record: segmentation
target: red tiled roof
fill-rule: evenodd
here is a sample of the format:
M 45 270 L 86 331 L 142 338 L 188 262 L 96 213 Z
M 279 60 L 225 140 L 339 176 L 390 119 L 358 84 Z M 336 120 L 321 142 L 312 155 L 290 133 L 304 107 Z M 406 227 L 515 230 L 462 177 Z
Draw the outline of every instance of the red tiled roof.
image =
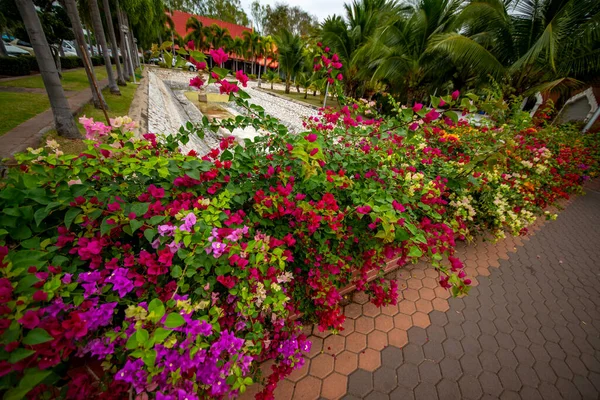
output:
M 175 30 L 180 36 L 185 37 L 187 33 L 186 27 L 186 23 L 190 17 L 195 17 L 205 26 L 210 26 L 214 24 L 227 29 L 232 38 L 241 37 L 243 32 L 246 31 L 252 32 L 252 29 L 243 26 L 206 17 L 191 14 L 180 11 L 173 11 L 173 15 L 172 18 L 175 25 Z

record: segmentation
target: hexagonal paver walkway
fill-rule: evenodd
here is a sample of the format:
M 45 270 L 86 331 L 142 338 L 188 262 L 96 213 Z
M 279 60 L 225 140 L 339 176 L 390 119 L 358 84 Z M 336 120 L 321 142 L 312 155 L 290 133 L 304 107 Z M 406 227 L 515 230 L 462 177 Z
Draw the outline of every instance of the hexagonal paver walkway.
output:
M 390 274 L 387 278 L 397 280 L 403 296 L 398 305 L 379 308 L 372 305 L 364 294 L 355 294 L 344 310 L 347 317 L 344 330 L 336 335 L 306 326 L 313 345 L 304 367 L 280 383 L 275 393 L 276 400 L 359 399 L 514 399 L 600 399 L 600 261 L 600 217 L 600 179 L 588 186 L 588 194 L 573 200 L 554 222 L 538 221 L 530 230 L 530 236 L 519 238 L 509 237 L 496 243 L 480 239 L 474 244 L 459 246 L 458 251 L 474 287 L 465 298 L 452 298 L 438 283 L 439 274 L 426 263 L 408 266 Z M 258 387 L 254 387 L 241 398 L 252 398 Z

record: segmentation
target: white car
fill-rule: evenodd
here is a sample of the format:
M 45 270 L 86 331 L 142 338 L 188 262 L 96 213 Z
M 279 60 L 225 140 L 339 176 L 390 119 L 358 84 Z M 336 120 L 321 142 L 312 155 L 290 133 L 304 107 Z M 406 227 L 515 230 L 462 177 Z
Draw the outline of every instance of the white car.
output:
M 31 55 L 29 52 L 11 44 L 5 42 L 5 47 L 8 55 L 11 56 Z

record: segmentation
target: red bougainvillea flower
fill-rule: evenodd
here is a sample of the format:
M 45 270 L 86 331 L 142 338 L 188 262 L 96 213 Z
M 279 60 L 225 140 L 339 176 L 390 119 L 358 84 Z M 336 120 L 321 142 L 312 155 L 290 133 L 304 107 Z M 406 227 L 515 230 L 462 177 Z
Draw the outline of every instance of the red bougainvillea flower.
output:
M 224 63 L 228 60 L 228 56 L 223 49 L 224 48 L 220 48 L 217 50 L 210 50 L 209 54 L 212 57 L 214 62 L 219 65 Z
M 318 136 L 316 134 L 312 133 L 304 137 L 308 142 L 315 142 L 317 140 Z
M 431 109 L 425 116 L 424 120 L 427 122 L 430 122 L 435 120 L 439 118 L 440 116 L 440 115 L 435 109 Z
M 204 81 L 198 76 L 197 76 L 189 80 L 189 86 L 199 88 L 203 86 L 204 85 Z
M 356 208 L 357 213 L 362 214 L 367 214 L 371 212 L 371 207 L 368 205 L 363 205 L 365 206 L 360 206 Z
M 318 148 L 314 148 L 310 151 L 309 155 L 310 153 L 310 156 L 312 156 L 316 155 L 319 151 L 319 149 Z
M 187 45 L 188 49 L 193 50 L 195 49 L 195 45 L 193 41 L 191 40 L 187 42 Z
M 238 70 L 235 75 L 237 80 L 241 83 L 243 87 L 247 87 L 247 83 L 249 79 L 247 75 L 241 70 Z
M 457 89 L 456 91 L 454 91 L 451 95 L 452 100 L 454 101 L 458 99 L 460 95 L 460 93 Z
M 314 71 L 318 71 L 322 69 L 322 65 L 320 64 L 315 64 L 314 67 Z
M 442 99 L 440 99 L 439 107 L 442 107 L 446 105 L 446 102 Z
M 417 103 L 412 107 L 414 108 L 412 108 L 414 112 L 418 112 L 423 108 L 423 104 L 419 103 Z
M 340 72 L 340 74 L 338 74 L 336 78 L 340 81 L 343 80 L 343 76 Z
M 402 204 L 395 200 L 393 200 L 392 204 L 395 210 L 402 212 L 406 211 L 405 207 Z
M 415 131 L 419 128 L 419 124 L 415 122 L 416 123 L 412 123 L 409 127 L 410 130 Z
M 195 65 L 197 69 L 202 70 L 206 69 L 207 65 L 206 62 L 196 62 Z

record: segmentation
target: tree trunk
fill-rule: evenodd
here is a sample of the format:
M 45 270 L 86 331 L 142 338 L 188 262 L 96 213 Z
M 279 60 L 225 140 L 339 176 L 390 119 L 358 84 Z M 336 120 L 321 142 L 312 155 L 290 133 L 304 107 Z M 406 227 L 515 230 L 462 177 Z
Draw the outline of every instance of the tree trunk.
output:
M 287 74 L 286 79 L 285 93 L 288 94 L 290 93 L 291 79 L 292 78 L 288 75 Z
M 78 130 L 58 75 L 47 40 L 32 0 L 16 0 L 16 4 L 21 15 L 34 50 L 42 78 L 51 106 L 53 112 L 56 130 L 60 136 L 75 139 L 82 138 Z
M 5 45 L 4 41 L 3 39 L 2 41 L 0 37 L 0 57 L 1 56 L 5 57 L 8 56 Z
M 271 81 L 271 90 L 273 90 L 273 87 L 274 81 Z
M 122 28 L 124 25 L 123 17 L 123 13 L 119 5 L 119 1 L 116 2 L 118 23 L 119 25 L 118 29 L 120 33 L 120 46 L 123 58 L 124 66 L 124 76 L 126 80 L 130 80 L 133 73 L 130 66 L 129 59 L 129 55 L 127 51 L 126 41 L 126 37 L 124 32 Z
M 308 88 L 305 88 L 304 99 L 307 99 L 308 93 Z
M 63 40 L 61 39 L 58 45 L 59 45 L 59 53 L 60 57 L 65 57 L 65 55 L 63 47 Z
M 59 53 L 58 49 L 53 46 L 50 46 L 51 53 L 53 57 L 55 65 L 56 68 L 60 79 L 62 79 L 61 62 Z
M 107 25 L 108 35 L 110 43 L 112 54 L 116 65 L 117 75 L 117 84 L 121 86 L 125 86 L 126 84 L 124 77 L 123 72 L 119 58 L 119 50 L 117 46 L 117 42 L 113 24 L 113 21 L 111 12 L 109 2 L 108 0 L 103 0 L 103 6 Z
M 258 87 L 261 87 L 261 67 L 259 62 L 258 67 Z M 265 61 L 265 66 L 266 64 L 266 59 Z
M 88 48 L 86 48 L 86 51 L 90 52 L 92 58 L 93 57 L 95 56 L 95 53 L 92 41 L 92 37 L 89 27 L 87 27 L 86 29 L 87 35 L 86 33 L 87 39 Z
M 119 95 L 121 94 L 114 76 L 113 74 L 112 65 L 109 54 L 103 27 L 101 19 L 100 12 L 97 0 L 90 0 L 89 2 L 91 18 L 95 29 L 96 39 L 100 46 L 105 63 L 109 85 L 109 89 L 112 94 Z
M 92 93 L 92 100 L 95 108 L 100 109 L 103 103 L 106 107 L 106 103 L 101 92 L 99 97 L 93 87 L 93 82 L 96 81 L 95 72 L 92 66 L 91 61 L 89 58 L 89 54 L 86 47 L 87 45 L 76 2 L 76 0 L 64 0 L 64 6 L 72 26 L 76 42 L 76 48 L 77 52 L 82 59 L 85 57 L 88 61 L 88 65 L 90 66 L 90 70 L 84 67 Z M 83 48 L 84 52 L 82 55 L 82 49 Z
M 124 17 L 125 23 L 128 26 L 129 30 L 129 34 L 125 36 L 129 39 L 130 49 L 131 55 L 133 63 L 133 68 L 139 68 L 140 64 L 139 63 L 139 59 L 138 55 L 137 46 L 135 42 L 134 41 L 134 36 L 132 28 L 127 15 L 128 14 L 124 13 Z

